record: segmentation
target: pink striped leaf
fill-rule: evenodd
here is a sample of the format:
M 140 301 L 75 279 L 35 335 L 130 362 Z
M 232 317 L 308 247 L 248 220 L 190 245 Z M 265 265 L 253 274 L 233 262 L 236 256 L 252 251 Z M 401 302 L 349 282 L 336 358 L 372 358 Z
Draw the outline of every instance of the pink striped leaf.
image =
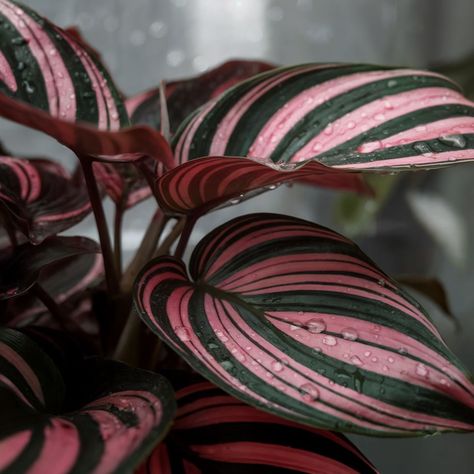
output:
M 257 74 L 274 68 L 275 66 L 265 62 L 249 60 L 230 60 L 198 76 L 187 79 L 164 82 L 165 94 L 171 131 L 174 132 L 186 117 L 208 101 L 238 83 Z M 126 107 L 133 124 L 146 124 L 157 130 L 161 130 L 161 113 L 160 88 L 156 88 L 137 95 L 126 100 Z
M 200 215 L 214 208 L 228 204 L 235 204 L 259 192 L 274 189 L 281 184 L 298 181 L 330 188 L 369 194 L 370 190 L 359 175 L 326 167 L 320 163 L 311 161 L 294 165 L 278 165 L 268 160 L 264 161 L 239 157 L 231 157 L 216 156 L 201 158 L 184 163 L 168 171 L 159 178 L 156 185 L 158 201 L 161 209 L 171 214 L 189 214 Z
M 173 257 L 164 257 L 153 260 L 143 269 L 137 280 L 135 296 L 136 307 L 145 323 L 198 372 L 237 398 L 270 412 L 314 427 L 376 435 L 412 436 L 445 431 L 471 431 L 474 427 L 474 387 L 456 357 L 448 350 L 423 308 L 375 265 L 352 241 L 330 230 L 300 219 L 272 214 L 252 214 L 234 219 L 211 232 L 195 248 L 190 261 L 190 281 L 183 262 Z
M 328 166 L 351 170 L 400 170 L 412 167 L 431 168 L 474 159 L 474 104 L 462 95 L 457 85 L 445 77 L 433 72 L 355 64 L 306 64 L 270 70 L 244 81 L 208 103 L 185 120 L 173 140 L 176 159 L 180 164 L 199 157 L 213 155 L 244 156 L 286 163 L 294 163 L 314 159 Z
M 130 473 L 165 434 L 171 422 L 175 408 L 175 404 L 171 387 L 163 377 L 150 372 L 131 368 L 114 361 L 92 360 L 82 362 L 75 366 L 74 377 L 66 377 L 51 355 L 26 335 L 10 329 L 0 329 L 0 397 L 2 401 L 2 409 L 0 413 L 0 471 L 6 473 L 36 473 L 61 474 L 81 472 L 114 473 Z
M 147 127 L 129 127 L 129 118 L 121 96 L 96 54 L 92 53 L 77 36 L 59 28 L 27 7 L 9 0 L 0 0 L 0 116 L 50 135 L 80 155 L 91 156 L 108 161 L 134 161 L 146 154 L 172 165 L 172 157 L 167 143 L 160 133 Z
M 97 243 L 89 239 L 81 237 L 51 237 L 39 245 L 33 245 L 29 243 L 22 244 L 14 248 L 10 247 L 0 250 L 0 300 L 18 296 L 26 292 L 37 282 L 40 277 L 42 272 L 52 265 L 69 258 L 84 254 L 96 253 L 100 253 L 100 248 Z
M 92 211 L 87 191 L 82 179 L 77 175 L 73 177 L 60 165 L 48 160 L 36 159 L 32 160 L 22 159 L 6 156 L 0 156 L 0 203 L 9 216 L 9 222 L 15 229 L 20 231 L 34 244 L 40 243 L 46 238 L 66 230 L 84 219 Z
M 224 474 L 235 473 L 257 474 L 264 473 L 349 474 L 378 472 L 350 441 L 340 434 L 304 426 L 258 410 L 228 395 L 210 383 L 194 377 L 195 381 L 187 380 L 184 384 L 171 380 L 176 391 L 178 407 L 174 425 L 165 443 L 159 445 L 136 473 L 141 474 L 206 473 Z

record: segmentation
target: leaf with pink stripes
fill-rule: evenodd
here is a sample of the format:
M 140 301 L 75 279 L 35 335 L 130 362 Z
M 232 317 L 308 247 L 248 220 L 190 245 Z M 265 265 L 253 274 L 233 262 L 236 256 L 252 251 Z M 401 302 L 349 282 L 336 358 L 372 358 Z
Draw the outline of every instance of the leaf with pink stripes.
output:
M 163 377 L 150 372 L 131 368 L 117 362 L 92 359 L 67 368 L 74 371 L 75 377 L 65 377 L 51 355 L 25 334 L 10 329 L 0 329 L 0 396 L 2 400 L 2 409 L 0 415 L 0 472 L 15 473 L 47 472 L 53 474 L 96 472 L 101 473 L 130 473 L 164 436 L 171 423 L 175 408 L 173 393 L 170 385 Z
M 173 140 L 176 159 L 181 163 L 200 157 L 212 155 L 241 156 L 269 159 L 274 162 L 293 163 L 314 159 L 328 166 L 352 170 L 400 170 L 413 167 L 433 168 L 454 163 L 474 160 L 474 104 L 462 95 L 457 85 L 443 76 L 432 72 L 358 64 L 306 64 L 270 70 L 240 83 L 203 107 L 185 120 Z
M 164 82 L 164 90 L 166 99 L 171 132 L 174 132 L 186 117 L 206 102 L 238 83 L 257 74 L 274 68 L 275 66 L 269 63 L 251 60 L 230 60 L 198 76 L 186 79 Z M 157 130 L 161 130 L 161 111 L 160 88 L 156 88 L 127 99 L 126 106 L 133 124 L 146 124 Z
M 228 395 L 210 383 L 194 377 L 194 381 L 188 380 L 184 383 L 177 383 L 171 378 L 176 393 L 178 408 L 173 428 L 165 442 L 159 445 L 136 474 L 208 473 L 222 474 L 237 473 L 255 474 L 268 473 L 302 473 L 311 474 L 332 473 L 337 474 L 374 473 L 378 472 L 352 443 L 340 434 L 304 426 L 258 410 Z
M 190 280 L 182 261 L 172 257 L 154 259 L 143 269 L 137 280 L 135 295 L 136 307 L 145 323 L 198 372 L 234 396 L 262 409 L 299 422 L 321 428 L 375 435 L 393 435 L 412 436 L 445 431 L 471 431 L 474 427 L 474 387 L 458 360 L 445 345 L 423 308 L 384 273 L 350 240 L 326 228 L 292 217 L 270 214 L 251 214 L 230 221 L 211 232 L 195 248 L 190 261 Z
M 132 161 L 144 153 L 172 163 L 169 147 L 161 134 L 146 127 L 139 127 L 119 130 L 129 125 L 129 118 L 121 96 L 108 73 L 97 56 L 89 51 L 76 36 L 54 25 L 29 8 L 9 0 L 0 0 L 0 116 L 48 134 L 81 155 L 96 155 L 106 160 L 117 161 Z
M 201 158 L 184 163 L 168 171 L 156 181 L 157 197 L 161 208 L 170 214 L 189 214 L 200 215 L 212 209 L 229 204 L 235 204 L 260 192 L 274 189 L 282 184 L 301 181 L 334 189 L 358 192 L 364 194 L 370 194 L 370 189 L 360 175 L 330 168 L 313 161 L 292 165 L 277 165 L 272 162 L 238 157 L 213 156 Z
M 78 255 L 100 253 L 100 248 L 97 243 L 87 238 L 79 237 L 52 237 L 47 239 L 39 245 L 33 245 L 29 243 L 22 244 L 14 248 L 10 247 L 0 250 L 0 300 L 15 297 L 24 293 L 34 285 L 40 277 L 42 272 L 50 266 Z
M 9 222 L 15 229 L 20 231 L 32 242 L 36 244 L 41 243 L 45 238 L 59 233 L 73 226 L 85 218 L 92 211 L 86 187 L 81 178 L 77 175 L 73 177 L 60 165 L 48 160 L 36 159 L 32 160 L 22 159 L 6 156 L 0 156 L 0 203 L 9 216 Z

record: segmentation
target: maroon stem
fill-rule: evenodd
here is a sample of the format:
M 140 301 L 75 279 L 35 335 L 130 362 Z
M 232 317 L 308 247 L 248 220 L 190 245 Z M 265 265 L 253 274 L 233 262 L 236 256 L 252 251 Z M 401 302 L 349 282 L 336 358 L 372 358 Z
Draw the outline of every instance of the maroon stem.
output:
M 182 258 L 190 237 L 194 226 L 197 220 L 197 216 L 187 216 L 183 230 L 174 255 L 177 258 Z
M 121 198 L 120 202 L 116 204 L 115 208 L 114 227 L 114 248 L 115 266 L 118 271 L 120 276 L 122 272 L 122 227 L 124 211 L 125 211 L 124 200 L 125 199 Z
M 79 156 L 83 171 L 97 227 L 103 256 L 106 280 L 108 290 L 111 295 L 116 295 L 119 291 L 119 282 L 117 270 L 111 242 L 101 198 L 93 171 L 92 164 L 89 159 Z

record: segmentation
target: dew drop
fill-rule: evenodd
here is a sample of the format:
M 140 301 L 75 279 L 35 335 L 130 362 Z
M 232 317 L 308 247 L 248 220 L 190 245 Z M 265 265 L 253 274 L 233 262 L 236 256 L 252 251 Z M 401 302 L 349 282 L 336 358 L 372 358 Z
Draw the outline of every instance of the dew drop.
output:
M 464 136 L 462 135 L 456 134 L 454 135 L 446 135 L 439 138 L 439 140 L 443 143 L 448 145 L 452 147 L 459 148 L 461 149 L 466 147 L 466 140 Z
M 301 398 L 307 402 L 311 402 L 317 400 L 319 397 L 319 390 L 313 385 L 309 383 L 308 383 L 301 385 L 300 390 Z
M 387 86 L 390 88 L 395 87 L 397 84 L 397 80 L 396 80 L 393 79 L 388 81 Z
M 222 331 L 218 330 L 216 331 L 216 335 L 220 341 L 224 343 L 228 341 L 228 338 Z
M 385 102 L 384 100 L 384 105 L 385 109 L 389 110 L 393 109 L 393 105 L 390 101 L 386 100 Z
M 180 326 L 175 328 L 175 332 L 177 336 L 182 342 L 186 342 L 191 340 L 191 335 L 189 329 L 184 326 Z
M 420 363 L 419 362 L 416 366 L 416 374 L 422 376 L 422 377 L 426 377 L 427 376 L 429 372 L 427 368 L 424 364 Z
M 354 129 L 356 125 L 355 122 L 351 121 L 349 123 L 348 121 L 347 128 L 350 129 Z
M 354 355 L 350 358 L 350 362 L 354 365 L 358 366 L 362 366 L 363 364 L 362 360 L 358 357 L 359 356 Z
M 273 361 L 271 365 L 273 371 L 278 372 L 279 372 L 283 371 L 284 367 L 282 363 L 279 361 Z
M 375 151 L 379 150 L 383 148 L 383 144 L 380 140 L 376 140 L 376 141 L 365 143 L 361 145 L 356 150 L 360 153 L 371 153 Z
M 378 358 L 377 357 L 373 357 L 372 356 L 371 361 L 374 363 L 378 362 Z
M 332 124 L 328 124 L 324 130 L 324 134 L 327 135 L 331 135 L 333 132 L 333 126 Z
M 386 283 L 386 281 L 382 278 L 378 280 L 377 283 L 380 286 L 385 287 Z
M 418 153 L 425 157 L 429 157 L 434 155 L 430 148 L 426 143 L 419 142 L 413 145 L 413 149 Z
M 370 357 L 371 353 L 370 351 L 366 351 L 364 354 L 365 357 Z
M 326 325 L 323 319 L 311 319 L 306 322 L 307 330 L 311 333 L 319 333 L 323 332 L 326 328 Z
M 229 370 L 233 369 L 234 367 L 233 363 L 229 360 L 224 360 L 220 362 L 220 364 L 224 370 L 228 371 Z
M 353 341 L 357 340 L 358 336 L 358 334 L 356 330 L 352 328 L 345 328 L 341 330 L 342 337 L 346 340 Z
M 392 357 L 388 357 L 388 359 L 387 359 L 389 363 L 394 363 L 394 358 Z
M 327 336 L 324 336 L 322 342 L 326 345 L 331 346 L 335 346 L 337 343 L 337 339 L 334 337 L 329 335 L 325 335 Z

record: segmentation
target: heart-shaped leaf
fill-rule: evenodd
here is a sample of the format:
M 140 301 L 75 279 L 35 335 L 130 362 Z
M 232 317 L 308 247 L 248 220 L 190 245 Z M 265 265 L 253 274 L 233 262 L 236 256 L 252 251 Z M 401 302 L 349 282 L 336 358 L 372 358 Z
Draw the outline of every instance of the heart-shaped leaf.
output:
M 21 159 L 0 155 L 0 202 L 9 215 L 9 221 L 33 243 L 38 244 L 48 237 L 66 230 L 79 222 L 91 212 L 91 207 L 86 187 L 81 179 L 77 175 L 73 178 L 58 164 L 51 161 L 38 159 L 33 160 Z
M 94 253 L 101 252 L 97 243 L 89 239 L 80 237 L 51 237 L 39 245 L 34 245 L 27 243 L 18 246 L 14 248 L 8 248 L 0 251 L 0 300 L 17 296 L 27 291 L 38 279 L 42 271 L 51 265 L 68 258 L 83 254 Z
M 257 74 L 274 68 L 275 66 L 265 62 L 249 60 L 230 60 L 198 76 L 187 79 L 164 82 L 165 94 L 171 131 L 175 131 L 184 119 L 202 105 L 212 98 L 217 96 L 232 86 L 244 80 Z M 126 106 L 133 124 L 146 124 L 157 130 L 161 129 L 161 113 L 160 88 L 156 88 L 127 99 Z
M 254 214 L 234 219 L 211 232 L 196 247 L 190 261 L 191 282 L 182 261 L 166 256 L 152 261 L 144 268 L 137 281 L 135 299 L 137 308 L 144 321 L 198 372 L 231 394 L 264 410 L 316 427 L 376 435 L 398 435 L 411 436 L 442 431 L 468 431 L 474 428 L 474 388 L 458 361 L 446 347 L 426 313 L 416 301 L 401 290 L 351 241 L 330 230 L 300 219 L 272 214 Z
M 133 161 L 147 154 L 172 165 L 172 158 L 168 145 L 160 133 L 145 127 L 130 128 L 119 131 L 122 127 L 130 125 L 123 100 L 104 67 L 100 63 L 98 57 L 90 52 L 75 36 L 59 28 L 27 7 L 8 0 L 0 0 L 0 116 L 50 135 L 80 155 L 94 155 L 98 158 L 113 161 Z
M 0 415 L 0 471 L 16 473 L 47 472 L 51 474 L 62 474 L 75 472 L 128 473 L 147 455 L 165 434 L 171 422 L 176 407 L 171 387 L 163 377 L 150 372 L 134 369 L 113 361 L 90 360 L 81 364 L 72 378 L 78 385 L 65 386 L 65 380 L 49 355 L 27 336 L 14 330 L 0 329 L 0 393 L 2 404 Z
M 302 426 L 295 423 L 255 409 L 228 395 L 207 381 L 194 377 L 194 381 L 188 377 L 185 383 L 178 383 L 171 379 L 176 392 L 178 407 L 175 422 L 168 438 L 155 449 L 144 465 L 138 470 L 136 474 L 162 474 L 178 472 L 206 473 L 211 472 L 216 474 L 277 472 L 282 473 L 305 473 L 309 474 L 328 473 L 348 474 L 353 473 L 373 473 L 378 472 L 348 439 L 337 433 Z
M 359 175 L 329 168 L 316 162 L 308 162 L 295 165 L 276 165 L 272 162 L 251 159 L 239 157 L 219 157 L 205 157 L 187 162 L 167 172 L 158 179 L 156 187 L 158 200 L 161 208 L 170 214 L 202 214 L 211 209 L 221 206 L 226 203 L 235 204 L 257 192 L 274 189 L 281 184 L 305 180 L 309 183 L 331 188 L 353 191 L 368 194 L 370 190 Z
M 474 159 L 474 107 L 471 101 L 462 96 L 456 84 L 441 75 L 432 72 L 390 68 L 370 65 L 320 64 L 307 64 L 268 71 L 239 84 L 205 105 L 197 112 L 186 119 L 174 137 L 175 156 L 179 163 L 210 155 L 244 156 L 270 159 L 275 162 L 296 162 L 315 159 L 328 166 L 358 170 L 387 170 L 414 167 L 430 168 Z

